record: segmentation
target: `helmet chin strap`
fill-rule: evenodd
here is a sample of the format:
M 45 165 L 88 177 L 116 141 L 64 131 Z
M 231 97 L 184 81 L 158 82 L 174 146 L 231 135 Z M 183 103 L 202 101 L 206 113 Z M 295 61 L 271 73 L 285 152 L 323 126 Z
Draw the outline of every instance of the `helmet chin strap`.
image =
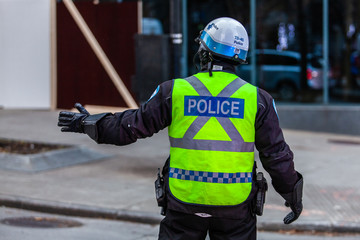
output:
M 202 49 L 199 54 L 200 60 L 200 64 L 202 69 L 200 70 L 205 70 L 209 71 L 209 75 L 212 76 L 213 63 L 214 59 L 212 54 L 206 50 Z
M 212 75 L 213 64 L 213 60 L 212 57 L 209 63 L 208 61 L 208 66 L 207 66 L 209 73 L 210 78 Z
M 193 63 L 198 71 L 199 71 L 199 69 L 195 62 L 196 56 L 199 56 L 200 62 L 201 71 L 207 70 L 209 72 L 209 76 L 213 76 L 212 71 L 215 59 L 211 52 L 207 51 L 204 46 L 203 47 L 201 43 L 200 46 L 193 59 Z

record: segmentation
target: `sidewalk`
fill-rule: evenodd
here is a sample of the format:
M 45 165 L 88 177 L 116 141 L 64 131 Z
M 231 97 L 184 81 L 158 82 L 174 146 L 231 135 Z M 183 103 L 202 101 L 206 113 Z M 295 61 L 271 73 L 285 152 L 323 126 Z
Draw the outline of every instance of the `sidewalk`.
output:
M 154 187 L 154 182 L 158 168 L 162 166 L 168 155 L 169 147 L 166 130 L 155 135 L 151 138 L 140 140 L 134 144 L 127 146 L 98 145 L 84 134 L 68 133 L 61 133 L 57 125 L 57 118 L 58 112 L 41 111 L 0 110 L 0 138 L 18 139 L 59 144 L 68 144 L 79 145 L 100 153 L 112 156 L 102 160 L 52 170 L 33 173 L 27 173 L 0 169 L 0 205 L 25 208 L 33 210 L 92 217 L 101 217 L 157 224 L 162 218 L 155 200 Z M 264 215 L 258 218 L 258 230 L 276 230 L 284 229 L 348 232 L 355 232 L 360 233 L 360 182 L 357 177 L 360 167 L 359 159 L 360 153 L 360 137 L 288 130 L 284 129 L 284 135 L 295 155 L 295 165 L 297 170 L 303 174 L 305 183 L 303 200 L 304 210 L 300 218 L 294 223 L 290 225 L 283 225 L 282 220 L 289 210 L 283 206 L 284 200 L 270 187 L 267 196 Z M 271 179 L 267 174 L 269 184 Z

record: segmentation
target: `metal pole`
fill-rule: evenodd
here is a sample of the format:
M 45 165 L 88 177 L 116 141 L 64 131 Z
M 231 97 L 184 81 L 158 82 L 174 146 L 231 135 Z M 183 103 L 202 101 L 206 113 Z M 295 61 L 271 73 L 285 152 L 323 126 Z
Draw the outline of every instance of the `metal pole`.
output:
M 177 78 L 181 76 L 181 61 L 182 47 L 183 39 L 182 41 L 181 22 L 181 4 L 180 0 L 170 0 L 170 37 L 172 45 L 173 61 L 173 72 L 174 78 Z
M 51 37 L 50 35 L 51 45 L 51 54 L 50 58 L 51 64 L 51 97 L 50 101 L 51 105 L 51 110 L 55 110 L 57 107 L 57 46 L 56 48 L 57 44 L 56 37 L 57 31 L 56 25 L 57 27 L 56 20 L 56 8 L 57 8 L 56 4 L 57 4 L 56 0 L 51 0 L 50 3 L 51 10 L 50 13 L 50 29 Z
M 329 29 L 328 20 L 329 16 L 328 9 L 328 0 L 323 0 L 323 56 L 324 60 L 323 71 L 323 103 L 328 105 L 329 101 L 328 77 L 329 65 Z
M 182 0 L 182 20 L 183 36 L 182 55 L 182 66 L 181 70 L 182 74 L 182 77 L 186 77 L 188 74 L 188 35 L 187 30 L 188 32 L 187 19 L 187 0 Z
M 254 86 L 256 83 L 256 79 L 257 75 L 256 70 L 256 0 L 251 0 L 250 7 L 250 18 L 251 32 L 251 41 L 250 45 L 251 53 L 251 82 Z

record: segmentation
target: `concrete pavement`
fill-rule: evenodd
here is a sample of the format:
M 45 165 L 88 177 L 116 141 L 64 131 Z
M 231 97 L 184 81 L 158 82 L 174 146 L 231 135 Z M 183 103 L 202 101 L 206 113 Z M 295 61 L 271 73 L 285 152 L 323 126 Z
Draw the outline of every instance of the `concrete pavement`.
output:
M 112 156 L 105 159 L 67 167 L 33 173 L 29 173 L 0 169 L 0 205 L 10 206 L 34 210 L 82 216 L 104 217 L 157 224 L 162 218 L 156 204 L 153 183 L 156 177 L 157 168 L 162 166 L 168 155 L 169 147 L 166 130 L 162 131 L 151 138 L 140 140 L 134 144 L 122 147 L 107 145 L 98 145 L 84 134 L 68 133 L 61 133 L 57 125 L 58 111 L 0 110 L 0 138 L 18 139 L 49 143 L 77 145 Z M 358 180 L 360 147 L 360 137 L 345 135 L 307 132 L 284 129 L 284 135 L 295 155 L 295 165 L 297 170 L 303 174 L 305 182 L 304 191 L 304 210 L 300 218 L 294 223 L 290 225 L 284 225 L 281 220 L 290 211 L 283 205 L 284 201 L 274 190 L 271 186 L 268 192 L 263 216 L 258 218 L 258 230 L 298 230 L 352 232 L 360 233 L 360 181 Z M 268 183 L 271 180 L 267 174 Z M 260 170 L 262 165 L 258 163 Z

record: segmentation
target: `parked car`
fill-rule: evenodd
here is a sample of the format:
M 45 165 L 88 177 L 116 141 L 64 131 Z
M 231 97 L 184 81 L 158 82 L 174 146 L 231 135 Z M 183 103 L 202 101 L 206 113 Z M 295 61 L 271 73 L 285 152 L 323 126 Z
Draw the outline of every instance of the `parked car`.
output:
M 257 74 L 256 85 L 267 91 L 277 94 L 280 99 L 285 100 L 294 100 L 299 92 L 303 89 L 301 82 L 301 69 L 300 65 L 301 59 L 301 54 L 293 51 L 280 51 L 269 49 L 256 50 L 257 68 Z M 323 72 L 322 67 L 323 63 L 321 58 L 313 55 L 309 54 L 307 58 L 306 82 L 308 89 L 317 90 L 321 90 L 323 87 Z M 251 58 L 249 55 L 248 60 L 249 64 L 243 64 L 238 67 L 237 72 L 238 75 L 245 80 L 250 81 L 251 77 Z M 329 86 L 335 86 L 335 80 L 329 78 Z

